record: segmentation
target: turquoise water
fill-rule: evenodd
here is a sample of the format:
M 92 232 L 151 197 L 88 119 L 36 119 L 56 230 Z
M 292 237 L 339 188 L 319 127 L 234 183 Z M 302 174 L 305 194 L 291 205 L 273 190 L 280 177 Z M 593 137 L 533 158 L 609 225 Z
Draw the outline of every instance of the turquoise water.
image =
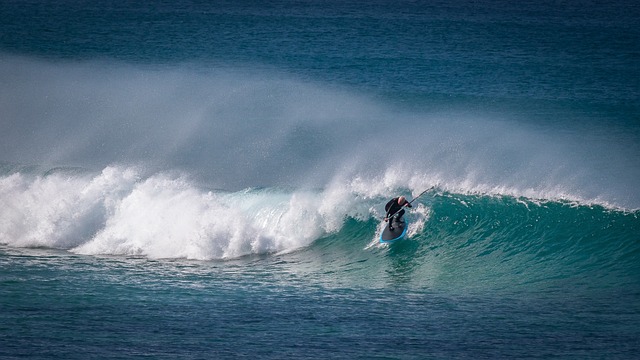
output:
M 640 192 L 636 191 L 640 172 L 640 33 L 636 25 L 640 7 L 631 1 L 601 3 L 472 1 L 426 2 L 163 2 L 1 2 L 0 10 L 0 358 L 347 358 L 351 359 L 498 358 L 634 358 L 640 349 Z M 407 240 L 391 245 L 378 244 L 385 202 L 399 193 L 411 198 L 430 188 L 406 215 L 410 223 Z

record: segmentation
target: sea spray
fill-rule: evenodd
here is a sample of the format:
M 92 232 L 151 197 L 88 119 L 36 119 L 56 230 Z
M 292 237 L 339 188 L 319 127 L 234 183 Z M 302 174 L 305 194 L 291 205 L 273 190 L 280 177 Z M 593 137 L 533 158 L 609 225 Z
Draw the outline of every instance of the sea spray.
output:
M 638 208 L 640 203 L 634 186 L 639 173 L 637 135 L 615 124 L 586 121 L 543 122 L 546 126 L 540 126 L 537 118 L 512 110 L 497 111 L 489 106 L 468 109 L 466 104 L 450 104 L 445 108 L 409 107 L 359 91 L 300 78 L 277 70 L 225 65 L 210 67 L 196 64 L 140 65 L 95 60 L 79 61 L 50 61 L 2 54 L 0 70 L 2 76 L 0 106 L 3 118 L 0 127 L 1 161 L 48 166 L 79 166 L 98 170 L 114 164 L 121 166 L 138 166 L 158 172 L 183 172 L 212 187 L 235 191 L 251 187 L 324 188 L 336 178 L 353 179 L 359 177 L 372 186 L 379 187 L 372 179 L 381 180 L 384 187 L 420 187 L 402 181 L 409 176 L 428 178 L 427 184 L 458 184 L 452 191 L 475 187 L 481 193 L 493 189 L 513 189 L 513 194 L 548 197 L 563 191 L 568 198 L 591 199 L 626 208 Z

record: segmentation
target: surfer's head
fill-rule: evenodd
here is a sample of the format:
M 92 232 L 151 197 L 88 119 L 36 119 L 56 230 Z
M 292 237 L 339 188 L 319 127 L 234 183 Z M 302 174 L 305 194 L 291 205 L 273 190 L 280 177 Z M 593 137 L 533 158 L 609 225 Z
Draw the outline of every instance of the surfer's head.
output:
M 404 196 L 400 196 L 398 199 L 398 205 L 403 205 L 406 201 L 405 197 Z

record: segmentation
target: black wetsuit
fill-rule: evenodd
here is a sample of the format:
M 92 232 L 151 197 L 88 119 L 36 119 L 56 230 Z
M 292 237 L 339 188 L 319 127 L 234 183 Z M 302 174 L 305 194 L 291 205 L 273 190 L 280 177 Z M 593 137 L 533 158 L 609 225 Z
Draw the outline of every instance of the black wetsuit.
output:
M 398 222 L 400 220 L 406 211 L 403 208 L 404 204 L 399 206 L 398 201 L 398 197 L 391 199 L 385 206 L 386 214 L 386 218 L 388 218 L 390 228 L 393 228 L 391 224 L 392 224 L 392 219 L 389 217 L 394 214 Z M 407 202 L 406 205 L 408 207 L 412 207 L 411 204 Z

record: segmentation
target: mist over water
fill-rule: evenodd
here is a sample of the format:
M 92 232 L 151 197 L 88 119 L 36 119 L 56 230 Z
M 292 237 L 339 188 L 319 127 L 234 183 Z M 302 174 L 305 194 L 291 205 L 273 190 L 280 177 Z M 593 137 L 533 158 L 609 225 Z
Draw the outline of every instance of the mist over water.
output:
M 0 62 L 0 109 L 3 119 L 0 125 L 0 139 L 3 162 L 46 167 L 77 166 L 98 171 L 110 165 L 134 165 L 150 173 L 180 171 L 211 188 L 234 190 L 257 186 L 324 187 L 332 181 L 360 179 L 376 188 L 383 184 L 387 191 L 436 185 L 452 190 L 497 193 L 538 198 L 562 198 L 636 209 L 640 203 L 634 182 L 640 175 L 637 134 L 615 135 L 625 130 L 613 124 L 603 125 L 563 121 L 540 128 L 523 113 L 498 112 L 490 106 L 466 108 L 463 102 L 418 109 L 347 88 L 313 82 L 273 70 L 220 66 L 203 67 L 192 64 L 156 66 L 131 65 L 102 61 L 51 61 L 4 55 Z
M 5 160 L 40 164 L 69 165 L 100 168 L 112 163 L 142 164 L 153 168 L 186 170 L 195 175 L 204 175 L 220 187 L 231 188 L 285 184 L 306 179 L 335 167 L 335 160 L 353 151 L 352 140 L 361 143 L 371 136 L 373 128 L 359 124 L 364 117 L 371 126 L 381 117 L 375 105 L 364 99 L 293 80 L 281 74 L 254 73 L 240 69 L 201 70 L 178 66 L 165 69 L 140 68 L 102 63 L 71 63 L 53 64 L 12 58 L 3 62 L 7 81 L 2 109 L 8 121 L 3 123 Z

